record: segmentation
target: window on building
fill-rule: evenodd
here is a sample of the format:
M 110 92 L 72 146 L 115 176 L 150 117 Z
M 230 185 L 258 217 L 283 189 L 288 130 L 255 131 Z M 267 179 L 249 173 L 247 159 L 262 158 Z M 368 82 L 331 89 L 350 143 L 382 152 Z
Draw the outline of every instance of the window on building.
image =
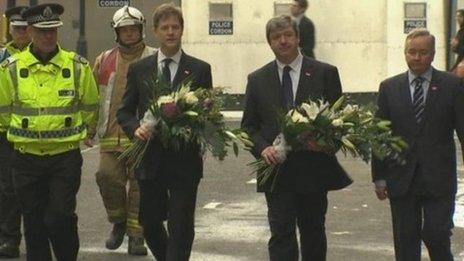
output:
M 210 3 L 209 5 L 210 21 L 232 21 L 233 19 L 233 13 L 232 4 L 230 3 Z
M 290 8 L 291 4 L 289 3 L 274 3 L 274 14 L 275 16 L 286 15 L 290 15 Z

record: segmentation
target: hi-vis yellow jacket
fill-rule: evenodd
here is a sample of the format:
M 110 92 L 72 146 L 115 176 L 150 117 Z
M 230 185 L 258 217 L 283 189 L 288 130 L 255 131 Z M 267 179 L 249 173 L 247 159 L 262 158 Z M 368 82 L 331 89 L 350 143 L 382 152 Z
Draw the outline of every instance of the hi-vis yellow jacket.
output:
M 7 43 L 4 48 L 0 48 L 0 62 L 2 62 L 7 58 L 17 53 L 19 53 L 25 50 L 27 48 L 19 49 L 13 46 L 13 42 L 11 41 Z
M 65 51 L 60 48 L 57 54 L 47 63 L 43 64 L 28 50 L 12 56 L 5 60 L 0 67 L 0 128 L 8 131 L 8 140 L 14 143 L 15 149 L 23 153 L 29 153 L 37 155 L 52 155 L 78 148 L 80 141 L 87 137 L 87 126 L 95 123 L 97 114 L 99 97 L 96 84 L 88 62 L 83 58 L 72 52 Z

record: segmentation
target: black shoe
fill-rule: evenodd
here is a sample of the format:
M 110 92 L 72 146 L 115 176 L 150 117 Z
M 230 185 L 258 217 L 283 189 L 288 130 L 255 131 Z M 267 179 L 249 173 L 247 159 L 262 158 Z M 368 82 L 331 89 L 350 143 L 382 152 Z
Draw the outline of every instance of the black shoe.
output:
M 144 245 L 144 239 L 141 237 L 129 237 L 128 252 L 129 255 L 142 256 L 148 255 L 147 254 L 147 249 Z
M 5 243 L 0 246 L 0 258 L 18 258 L 19 256 L 19 246 L 14 245 L 7 243 Z
M 123 242 L 126 230 L 126 224 L 125 222 L 123 223 L 118 223 L 114 224 L 113 228 L 108 239 L 107 240 L 105 245 L 107 249 L 112 250 L 114 250 L 120 247 Z

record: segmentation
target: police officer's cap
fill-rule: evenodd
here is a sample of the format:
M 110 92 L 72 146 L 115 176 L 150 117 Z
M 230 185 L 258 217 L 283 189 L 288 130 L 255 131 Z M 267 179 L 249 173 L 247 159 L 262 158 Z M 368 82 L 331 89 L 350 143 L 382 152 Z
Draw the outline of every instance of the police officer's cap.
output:
M 60 16 L 64 11 L 63 6 L 58 4 L 42 4 L 26 9 L 22 14 L 23 18 L 27 20 L 28 24 L 34 27 L 39 28 L 54 28 L 59 27 L 63 25 L 62 21 L 60 20 Z
M 28 25 L 26 20 L 22 17 L 21 13 L 29 7 L 27 6 L 18 6 L 16 7 L 12 7 L 5 11 L 5 15 L 8 19 L 10 23 L 10 25 L 17 26 L 26 26 Z

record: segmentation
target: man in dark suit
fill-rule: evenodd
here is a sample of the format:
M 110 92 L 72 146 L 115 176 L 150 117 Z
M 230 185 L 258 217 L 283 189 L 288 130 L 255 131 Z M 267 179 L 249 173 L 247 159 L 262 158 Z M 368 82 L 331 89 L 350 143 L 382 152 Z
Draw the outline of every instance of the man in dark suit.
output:
M 298 49 L 299 38 L 295 21 L 289 15 L 273 18 L 267 23 L 266 30 L 267 40 L 277 59 L 249 75 L 246 93 L 246 103 L 242 123 L 242 127 L 247 130 L 254 144 L 252 152 L 255 157 L 263 157 L 268 164 L 277 164 L 276 151 L 272 144 L 279 132 L 278 113 L 284 111 L 309 99 L 324 99 L 332 104 L 340 97 L 342 90 L 337 68 L 333 66 L 302 56 Z M 325 260 L 327 247 L 325 231 L 325 216 L 327 209 L 327 191 L 344 188 L 350 184 L 351 180 L 342 168 L 334 155 L 321 152 L 315 146 L 314 151 L 298 152 L 291 152 L 281 166 L 275 182 L 274 190 L 271 190 L 271 184 L 258 185 L 258 192 L 265 192 L 271 235 L 268 245 L 271 260 L 279 261 L 283 260 L 294 261 L 298 260 L 299 253 L 296 232 L 296 223 L 299 229 L 302 260 Z
M 181 39 L 183 31 L 183 18 L 180 9 L 171 4 L 163 4 L 155 10 L 153 17 L 155 37 L 160 41 L 160 49 L 155 55 L 145 58 L 129 67 L 126 93 L 123 98 L 122 105 L 117 114 L 118 121 L 124 130 L 128 137 L 151 141 L 141 165 L 135 172 L 140 188 L 140 207 L 139 220 L 143 227 L 146 241 L 155 258 L 160 261 L 169 260 L 181 261 L 189 259 L 194 236 L 194 215 L 198 185 L 202 175 L 203 167 L 202 156 L 198 145 L 191 145 L 180 153 L 163 147 L 159 138 L 144 125 L 140 125 L 140 120 L 146 112 L 155 93 L 159 93 L 158 86 L 150 86 L 149 81 L 161 71 L 166 83 L 172 83 L 172 91 L 176 88 L 187 78 L 192 80 L 192 88 L 212 88 L 211 66 L 205 62 L 185 54 L 181 48 Z M 163 226 L 163 222 L 167 218 L 168 234 Z
M 290 11 L 296 22 L 298 26 L 300 43 L 299 44 L 301 53 L 308 57 L 315 58 L 313 50 L 315 46 L 315 28 L 313 23 L 305 14 L 308 7 L 308 0 L 294 0 L 291 5 Z
M 421 239 L 423 240 L 433 261 L 452 261 L 453 257 L 450 248 L 450 240 L 457 187 L 456 156 L 454 137 L 455 129 L 462 147 L 464 139 L 464 88 L 460 79 L 448 73 L 436 70 L 431 66 L 435 52 L 435 38 L 426 29 L 418 29 L 408 34 L 405 44 L 405 57 L 409 68 L 407 72 L 385 80 L 380 84 L 377 116 L 391 121 L 393 134 L 401 136 L 410 146 L 406 154 L 406 165 L 393 164 L 390 160 L 380 161 L 375 159 L 372 163 L 372 173 L 376 188 L 377 197 L 381 200 L 390 199 L 396 260 L 417 261 L 421 259 Z

